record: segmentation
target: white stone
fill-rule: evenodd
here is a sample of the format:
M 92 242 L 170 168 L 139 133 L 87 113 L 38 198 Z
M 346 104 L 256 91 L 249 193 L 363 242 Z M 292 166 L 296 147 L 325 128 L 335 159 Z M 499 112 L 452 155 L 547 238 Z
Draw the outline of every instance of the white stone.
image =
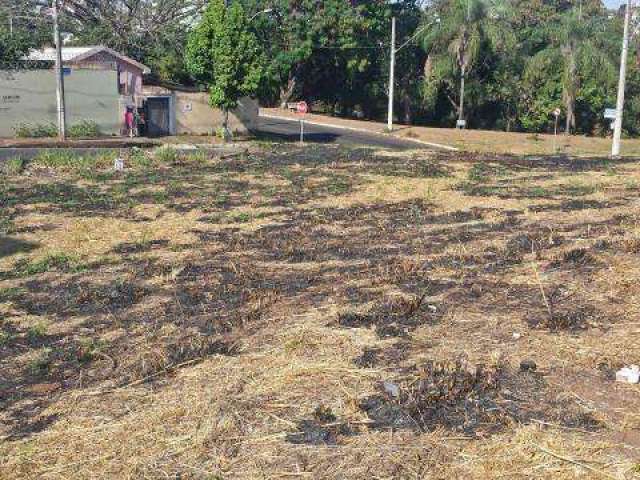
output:
M 625 367 L 620 370 L 616 373 L 616 381 L 620 382 L 627 383 L 635 384 L 640 383 L 640 367 L 637 365 L 632 365 L 629 367 Z
M 400 396 L 400 392 L 399 388 L 396 384 L 389 382 L 385 381 L 384 383 L 383 381 L 383 387 L 386 393 L 387 393 L 393 397 L 397 398 Z

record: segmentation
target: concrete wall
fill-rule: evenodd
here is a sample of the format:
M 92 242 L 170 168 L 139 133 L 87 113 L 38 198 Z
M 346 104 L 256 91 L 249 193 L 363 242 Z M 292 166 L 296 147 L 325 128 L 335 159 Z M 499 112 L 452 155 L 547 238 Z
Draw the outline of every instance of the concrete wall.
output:
M 14 128 L 20 124 L 44 124 L 57 122 L 55 84 L 55 73 L 50 70 L 33 70 L 29 71 L 0 71 L 0 137 L 13 137 L 15 133 Z M 73 69 L 70 74 L 65 76 L 65 84 L 67 115 L 67 124 L 70 126 L 83 120 L 95 121 L 99 126 L 103 134 L 119 134 L 122 126 L 117 71 Z
M 221 110 L 212 108 L 209 104 L 209 95 L 205 93 L 195 93 L 175 92 L 176 126 L 178 134 L 213 134 L 223 123 L 223 114 Z M 258 103 L 250 98 L 241 99 L 239 107 L 229 114 L 229 129 L 236 134 L 245 134 L 254 129 L 258 115 Z
M 212 135 L 222 126 L 223 117 L 222 111 L 211 107 L 209 103 L 209 94 L 202 92 L 184 92 L 157 87 L 145 86 L 144 91 L 145 96 L 168 96 L 172 99 L 171 103 L 173 111 L 172 122 L 174 129 L 173 134 Z M 258 117 L 258 101 L 248 98 L 244 98 L 237 109 L 229 114 L 229 128 L 235 134 L 245 134 L 257 127 Z

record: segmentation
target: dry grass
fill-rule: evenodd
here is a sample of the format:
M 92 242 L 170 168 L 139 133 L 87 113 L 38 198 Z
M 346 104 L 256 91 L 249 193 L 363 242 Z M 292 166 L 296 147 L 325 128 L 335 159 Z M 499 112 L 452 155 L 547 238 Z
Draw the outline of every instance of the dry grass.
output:
M 629 479 L 639 476 L 640 425 L 638 387 L 614 383 L 612 373 L 623 365 L 640 362 L 640 347 L 632 340 L 640 331 L 640 231 L 637 194 L 640 183 L 640 162 L 461 154 L 397 153 L 319 146 L 305 148 L 260 144 L 247 154 L 225 159 L 179 156 L 130 168 L 122 174 L 29 166 L 0 180 L 0 305 L 0 478 L 471 478 L 604 478 Z M 536 371 L 520 372 L 522 360 L 535 360 Z

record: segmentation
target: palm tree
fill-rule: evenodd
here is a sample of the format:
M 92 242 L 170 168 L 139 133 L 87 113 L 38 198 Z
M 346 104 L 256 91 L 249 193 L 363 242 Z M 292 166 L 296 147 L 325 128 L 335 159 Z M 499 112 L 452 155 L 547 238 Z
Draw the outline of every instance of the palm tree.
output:
M 515 42 L 513 35 L 501 20 L 507 15 L 507 4 L 500 0 L 447 0 L 435 7 L 439 20 L 435 28 L 426 27 L 422 40 L 423 49 L 429 54 L 425 67 L 425 75 L 427 83 L 427 90 L 437 90 L 442 83 L 451 88 L 450 78 L 459 77 L 459 97 L 457 103 L 447 94 L 449 100 L 457 111 L 459 120 L 464 120 L 465 82 L 483 53 L 483 48 L 498 49 Z
M 528 63 L 527 69 L 538 70 L 542 64 L 561 64 L 562 72 L 563 103 L 566 111 L 566 119 L 565 134 L 568 135 L 576 129 L 576 102 L 580 89 L 580 74 L 586 66 L 597 72 L 602 82 L 610 82 L 615 75 L 614 65 L 609 56 L 598 41 L 600 37 L 597 33 L 598 26 L 602 19 L 592 15 L 587 19 L 583 19 L 581 9 L 572 9 L 559 16 L 556 22 L 551 23 L 546 32 L 549 38 L 549 46 L 532 57 Z

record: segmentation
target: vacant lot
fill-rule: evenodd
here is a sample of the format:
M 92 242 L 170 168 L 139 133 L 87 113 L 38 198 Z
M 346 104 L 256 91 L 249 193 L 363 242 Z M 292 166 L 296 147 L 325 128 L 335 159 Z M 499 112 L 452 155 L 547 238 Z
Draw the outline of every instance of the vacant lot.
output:
M 43 156 L 26 166 L 15 160 L 6 166 L 0 185 L 0 478 L 260 478 L 390 479 L 449 478 L 632 478 L 640 472 L 640 392 L 638 387 L 613 382 L 616 369 L 640 361 L 640 200 L 640 161 L 496 156 L 477 154 L 396 153 L 322 146 L 306 147 L 254 143 L 247 153 L 228 156 L 204 154 L 181 155 L 172 150 L 132 153 L 124 172 L 112 172 L 110 158 L 73 158 L 63 153 Z

